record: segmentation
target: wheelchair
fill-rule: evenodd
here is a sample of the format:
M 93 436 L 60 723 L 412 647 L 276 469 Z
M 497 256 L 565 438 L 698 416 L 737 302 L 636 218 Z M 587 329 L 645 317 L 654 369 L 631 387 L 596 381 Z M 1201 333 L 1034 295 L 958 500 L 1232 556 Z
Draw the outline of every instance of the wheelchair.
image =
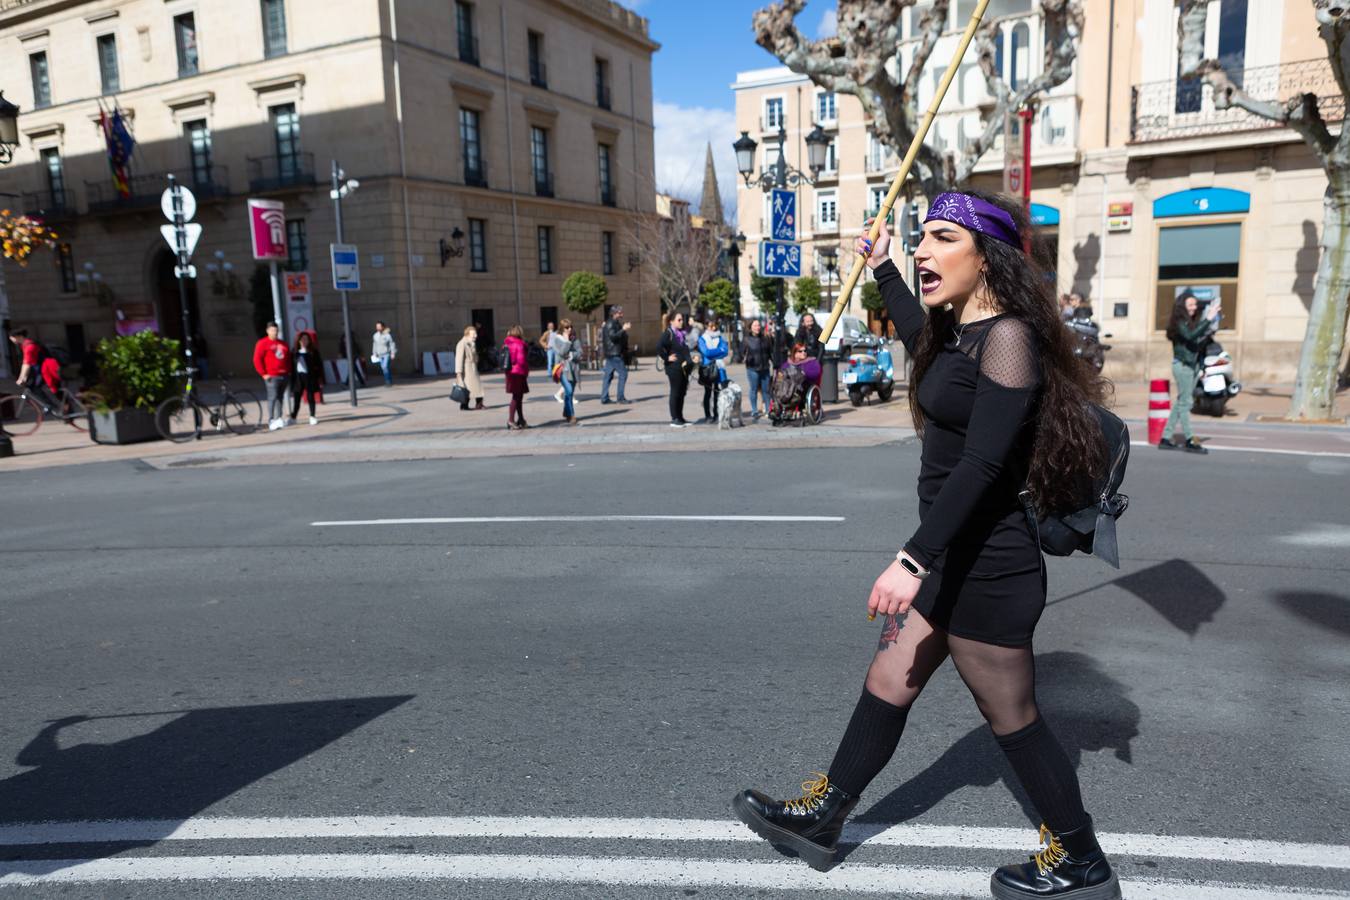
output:
M 786 371 L 780 370 L 775 372 L 771 384 L 768 415 L 772 426 L 779 427 L 789 424 L 800 426 L 820 424 L 824 417 L 823 402 L 818 384 L 806 380 L 789 393 L 784 383 L 791 377 Z M 780 403 L 779 397 L 786 396 L 790 399 Z

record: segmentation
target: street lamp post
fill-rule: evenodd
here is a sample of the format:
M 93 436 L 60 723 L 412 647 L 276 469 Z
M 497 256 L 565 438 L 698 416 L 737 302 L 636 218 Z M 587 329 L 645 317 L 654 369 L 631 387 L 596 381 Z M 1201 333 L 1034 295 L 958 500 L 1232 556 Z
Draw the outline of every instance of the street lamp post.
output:
M 18 127 L 17 123 L 20 107 L 4 99 L 3 92 L 0 90 L 0 165 L 7 165 L 12 161 L 14 148 L 19 145 Z M 0 421 L 0 458 L 13 456 L 13 447 L 11 439 L 4 430 L 2 421 Z M 3 320 L 6 316 L 0 316 L 0 353 L 9 353 L 9 339 Z M 2 269 L 0 271 L 0 299 L 5 299 L 5 303 L 1 305 L 7 315 L 8 306 Z M 0 366 L 4 372 L 8 373 L 8 365 Z
M 334 158 L 331 163 L 330 197 L 333 201 L 334 206 L 336 230 L 336 243 L 344 244 L 342 212 L 342 199 L 359 187 L 359 180 L 345 178 L 345 173 Z M 349 389 L 350 405 L 355 408 L 358 404 L 355 373 L 354 336 L 351 330 L 348 291 L 340 291 L 342 308 L 344 333 L 343 340 L 347 353 L 348 371 L 347 376 Z
M 833 308 L 833 284 L 834 276 L 838 266 L 838 253 L 837 248 L 831 245 L 821 250 L 819 254 L 823 259 L 827 274 L 827 307 Z
M 733 332 L 734 350 L 739 351 L 743 324 L 739 282 L 739 261 L 746 238 L 742 232 L 730 237 L 726 253 L 731 265 L 732 282 L 736 286 L 735 313 L 736 320 Z
M 784 124 L 780 123 L 777 134 L 778 154 L 776 161 L 758 176 L 754 178 L 755 158 L 758 144 L 745 130 L 733 145 L 737 160 L 737 167 L 747 187 L 759 186 L 766 193 L 776 189 L 797 188 L 804 184 L 814 186 L 819 173 L 824 167 L 830 139 L 818 124 L 805 138 L 810 176 L 787 164 L 784 151 L 787 136 Z M 785 316 L 786 308 L 783 280 L 779 277 L 776 296 L 774 352 L 776 366 L 781 365 L 785 358 Z

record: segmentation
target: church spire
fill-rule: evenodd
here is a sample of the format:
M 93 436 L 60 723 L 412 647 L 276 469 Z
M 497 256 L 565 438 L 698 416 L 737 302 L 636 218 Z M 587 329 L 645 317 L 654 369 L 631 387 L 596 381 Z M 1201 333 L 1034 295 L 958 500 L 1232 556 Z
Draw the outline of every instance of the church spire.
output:
M 710 142 L 707 146 L 705 169 L 699 211 L 699 215 L 703 217 L 707 222 L 718 225 L 724 225 L 722 204 L 718 187 L 711 146 Z

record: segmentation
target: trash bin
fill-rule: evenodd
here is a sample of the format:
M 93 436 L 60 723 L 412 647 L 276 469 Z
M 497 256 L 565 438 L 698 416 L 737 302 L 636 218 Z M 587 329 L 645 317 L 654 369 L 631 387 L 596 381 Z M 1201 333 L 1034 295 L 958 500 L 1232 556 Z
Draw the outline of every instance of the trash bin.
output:
M 821 399 L 823 403 L 839 403 L 839 356 L 831 354 L 825 354 L 821 359 Z

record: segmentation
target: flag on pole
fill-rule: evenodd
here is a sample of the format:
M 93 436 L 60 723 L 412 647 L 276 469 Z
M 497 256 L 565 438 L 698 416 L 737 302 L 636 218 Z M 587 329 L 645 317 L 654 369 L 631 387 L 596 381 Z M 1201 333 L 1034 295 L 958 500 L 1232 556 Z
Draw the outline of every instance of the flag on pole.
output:
M 100 126 L 103 132 L 114 185 L 120 197 L 128 199 L 131 195 L 129 180 L 129 163 L 136 144 L 128 129 L 120 107 L 115 106 L 111 116 L 100 102 Z

